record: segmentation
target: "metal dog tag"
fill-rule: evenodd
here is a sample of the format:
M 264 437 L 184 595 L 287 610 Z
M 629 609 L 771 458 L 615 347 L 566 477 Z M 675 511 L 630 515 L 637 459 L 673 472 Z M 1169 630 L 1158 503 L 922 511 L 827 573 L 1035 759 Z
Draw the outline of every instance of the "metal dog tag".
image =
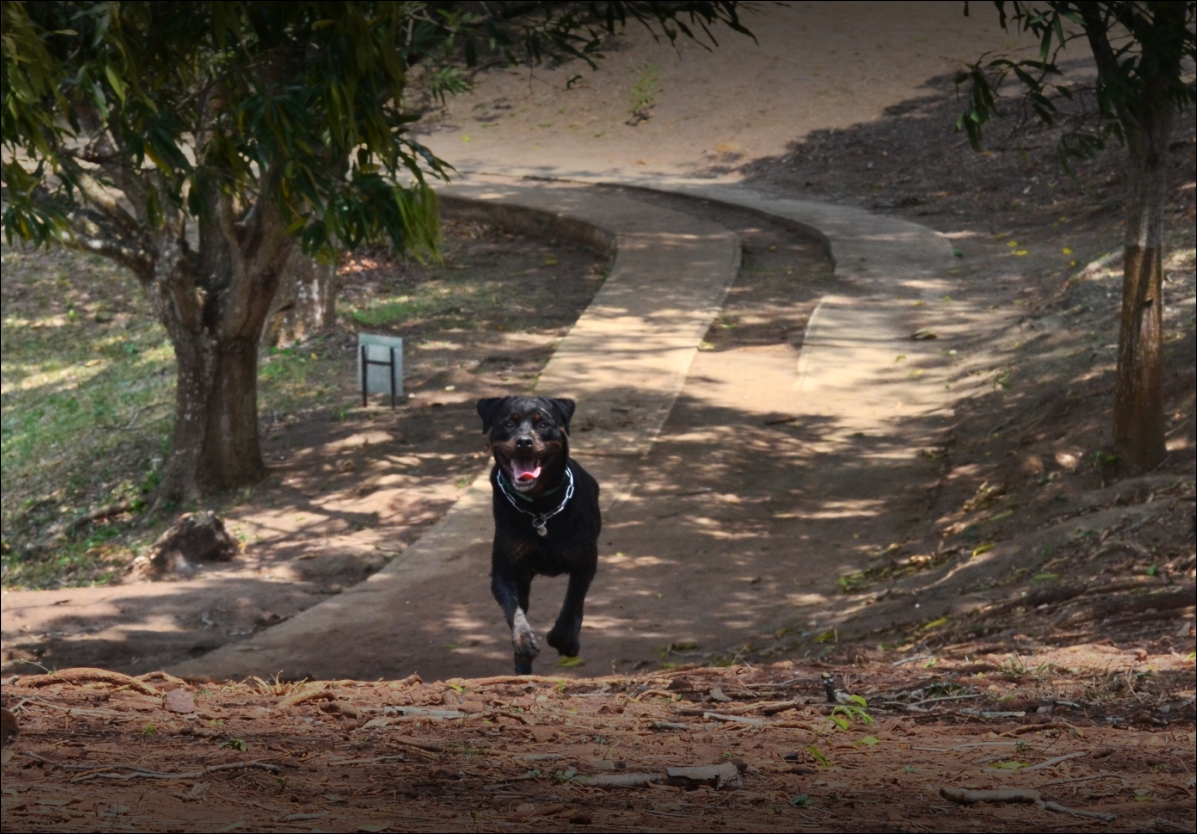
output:
M 533 522 L 535 528 L 538 534 L 542 537 L 547 537 L 547 521 L 542 519 L 534 519 Z

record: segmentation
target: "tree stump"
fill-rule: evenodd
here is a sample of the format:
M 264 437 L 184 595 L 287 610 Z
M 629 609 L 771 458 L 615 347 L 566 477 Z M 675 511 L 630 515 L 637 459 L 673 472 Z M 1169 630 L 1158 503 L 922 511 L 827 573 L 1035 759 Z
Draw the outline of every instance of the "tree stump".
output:
M 159 537 L 148 553 L 147 567 L 150 574 L 160 576 L 169 573 L 191 573 L 196 562 L 221 562 L 233 560 L 239 552 L 238 544 L 227 531 L 222 521 L 211 512 L 198 512 L 184 515 Z

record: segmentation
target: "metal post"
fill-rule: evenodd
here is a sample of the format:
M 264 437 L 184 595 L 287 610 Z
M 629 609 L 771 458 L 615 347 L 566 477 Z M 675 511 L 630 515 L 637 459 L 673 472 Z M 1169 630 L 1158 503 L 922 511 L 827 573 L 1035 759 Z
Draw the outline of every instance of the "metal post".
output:
M 367 383 L 369 363 L 368 358 L 367 345 L 363 344 L 360 348 L 361 352 L 361 360 L 362 376 L 361 380 L 362 400 L 362 407 L 366 408 L 368 404 L 368 385 Z
M 389 349 L 390 364 L 389 362 L 389 378 L 391 393 L 391 405 L 393 411 L 396 406 L 395 365 L 395 351 L 393 345 Z
M 368 370 L 371 365 L 388 368 L 389 378 L 391 408 L 395 410 L 397 403 L 396 369 L 397 365 L 395 350 L 393 346 L 388 347 L 389 359 L 385 361 L 371 360 L 368 355 L 368 345 L 362 343 L 361 348 L 362 384 L 362 396 L 363 408 L 368 406 Z

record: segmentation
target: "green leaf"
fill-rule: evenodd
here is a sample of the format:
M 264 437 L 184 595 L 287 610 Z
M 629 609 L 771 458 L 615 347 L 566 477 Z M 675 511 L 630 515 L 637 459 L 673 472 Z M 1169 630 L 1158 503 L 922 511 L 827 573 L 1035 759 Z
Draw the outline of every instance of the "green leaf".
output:
M 1028 766 L 1025 762 L 1011 761 L 1007 761 L 1003 762 L 990 763 L 990 767 L 994 769 L 1006 771 L 1018 771 Z
M 125 89 L 124 85 L 116 71 L 111 65 L 104 65 L 104 72 L 109 82 L 120 101 L 123 106 L 126 100 Z
M 807 794 L 803 794 L 792 797 L 787 803 L 792 806 L 806 807 L 812 804 Z
M 875 746 L 881 743 L 875 736 L 869 735 L 858 740 L 857 744 L 868 746 Z
M 814 745 L 810 745 L 806 749 L 819 763 L 825 766 L 830 766 L 830 762 L 828 758 L 817 749 Z

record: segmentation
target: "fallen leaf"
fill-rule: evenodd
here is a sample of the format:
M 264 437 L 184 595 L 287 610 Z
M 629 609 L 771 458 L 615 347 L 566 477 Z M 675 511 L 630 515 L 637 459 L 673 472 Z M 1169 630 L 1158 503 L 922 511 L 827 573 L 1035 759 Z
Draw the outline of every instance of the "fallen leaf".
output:
M 1073 250 L 1069 247 L 1065 247 L 1061 249 L 1062 254 L 1069 255 L 1073 254 Z
M 910 338 L 917 341 L 938 339 L 938 335 L 933 331 L 925 328 L 915 331 Z
M 193 695 L 189 691 L 182 689 L 175 689 L 166 693 L 164 697 L 163 706 L 167 711 L 180 714 L 190 714 L 196 712 L 196 707 Z
M 556 662 L 556 666 L 564 668 L 571 668 L 585 665 L 585 662 L 582 658 L 574 656 L 576 657 L 562 657 Z
M 550 727 L 545 727 L 537 726 L 528 728 L 528 731 L 537 743 L 546 743 L 551 741 L 558 735 L 557 731 Z

